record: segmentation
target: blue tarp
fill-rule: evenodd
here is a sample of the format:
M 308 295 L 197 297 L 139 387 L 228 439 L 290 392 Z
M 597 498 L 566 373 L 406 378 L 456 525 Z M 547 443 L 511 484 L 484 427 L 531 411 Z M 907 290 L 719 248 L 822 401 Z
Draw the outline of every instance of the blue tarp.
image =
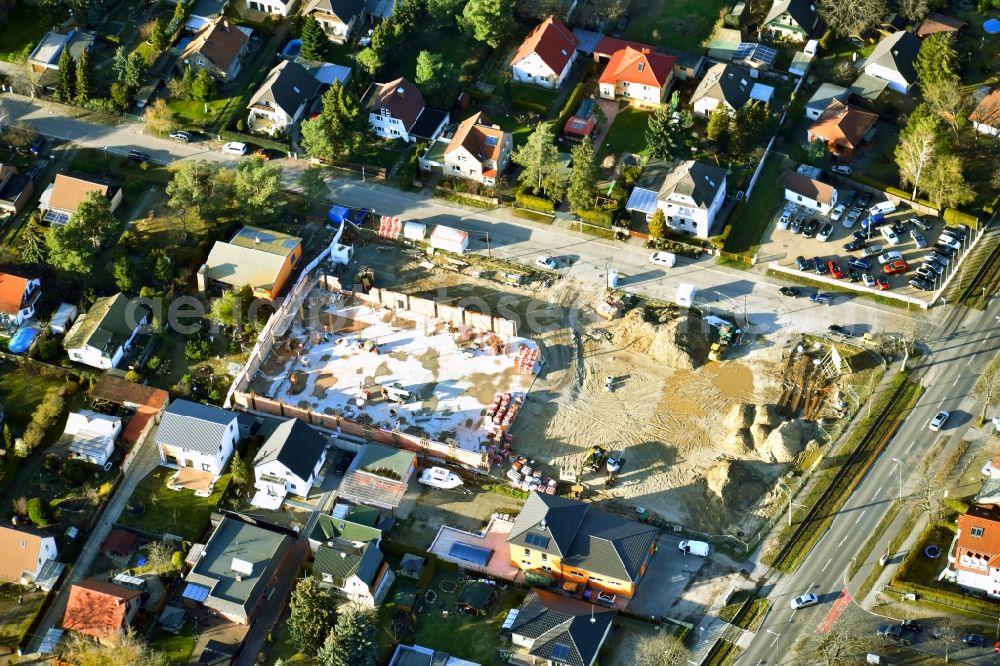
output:
M 298 55 L 301 49 L 302 41 L 301 39 L 292 39 L 286 46 L 283 52 L 284 55 L 288 56 L 293 57 Z
M 338 224 L 349 218 L 350 212 L 348 208 L 341 206 L 334 206 L 329 209 L 328 218 L 331 222 Z
M 37 330 L 33 328 L 19 328 L 10 340 L 8 344 L 8 349 L 13 353 L 21 354 L 28 350 L 32 342 L 38 334 Z
M 476 564 L 483 567 L 487 565 L 492 555 L 492 550 L 478 547 L 463 543 L 454 542 L 449 550 L 448 555 L 453 558 Z

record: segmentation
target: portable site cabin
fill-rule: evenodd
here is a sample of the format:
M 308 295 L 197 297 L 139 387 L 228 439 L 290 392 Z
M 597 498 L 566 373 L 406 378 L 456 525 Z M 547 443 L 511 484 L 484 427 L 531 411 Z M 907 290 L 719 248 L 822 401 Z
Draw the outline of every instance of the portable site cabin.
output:
M 696 288 L 694 285 L 687 283 L 682 283 L 677 288 L 675 301 L 676 300 L 677 304 L 683 307 L 690 307 L 692 304 L 696 296 Z
M 404 239 L 412 241 L 418 241 L 423 240 L 426 236 L 426 225 L 420 222 L 414 221 L 408 221 L 404 223 L 402 233 Z
M 78 310 L 76 306 L 68 303 L 61 303 L 51 318 L 49 324 L 49 329 L 52 334 L 56 335 L 65 333 L 78 316 Z
M 431 247 L 437 250 L 443 250 L 459 254 L 463 254 L 468 247 L 469 238 L 467 232 L 441 225 L 436 225 L 430 235 L 430 241 Z

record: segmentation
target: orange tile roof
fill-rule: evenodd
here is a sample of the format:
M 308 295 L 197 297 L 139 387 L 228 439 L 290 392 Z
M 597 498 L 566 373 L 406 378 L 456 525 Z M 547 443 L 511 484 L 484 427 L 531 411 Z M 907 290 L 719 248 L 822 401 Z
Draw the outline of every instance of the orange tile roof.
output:
M 1000 447 L 999 445 L 992 459 L 992 468 L 1000 474 Z
M 22 277 L 4 273 L 0 273 L 0 313 L 14 315 L 21 309 L 24 293 L 27 287 L 28 279 Z
M 918 27 L 916 33 L 917 37 L 922 38 L 938 32 L 957 32 L 967 24 L 960 19 L 942 14 L 938 13 L 932 13 L 923 20 Z
M 463 146 L 475 157 L 480 160 L 498 160 L 500 156 L 504 133 L 502 129 L 492 127 L 488 118 L 480 111 L 461 123 L 445 151 L 445 155 Z M 488 137 L 492 137 L 496 140 L 491 144 L 487 142 Z
M 543 62 L 557 75 L 561 73 L 573 55 L 579 41 L 569 28 L 558 18 L 554 16 L 550 16 L 530 32 L 520 46 L 511 61 L 512 66 L 533 53 L 537 53 Z
M 224 73 L 228 71 L 234 60 L 250 39 L 244 32 L 223 17 L 219 17 L 205 26 L 191 41 L 181 55 L 182 61 L 197 53 L 210 61 L 215 67 Z
M 121 630 L 126 617 L 126 605 L 128 601 L 140 596 L 140 591 L 95 579 L 88 579 L 72 585 L 64 616 L 62 626 L 67 629 L 99 638 L 115 638 Z
M 994 128 L 1000 128 L 1000 85 L 988 93 L 980 102 L 970 116 L 970 120 Z
M 842 139 L 852 148 L 856 148 L 862 141 L 864 136 L 874 125 L 879 117 L 875 114 L 852 106 L 846 105 L 835 98 L 827 107 L 816 122 L 811 126 L 809 131 L 813 136 L 822 138 L 831 143 L 840 143 Z
M 626 45 L 625 48 L 615 52 L 605 69 L 600 79 L 600 83 L 606 83 L 614 85 L 622 81 L 659 88 L 663 87 L 670 77 L 676 58 L 672 56 L 652 52 L 648 49 L 638 50 Z
M 835 190 L 832 186 L 813 179 L 797 172 L 792 171 L 786 174 L 784 180 L 784 184 L 786 188 L 798 194 L 800 194 L 820 203 L 828 204 L 832 204 Z
M 110 185 L 62 174 L 57 174 L 54 181 L 54 185 L 49 202 L 50 207 L 58 210 L 75 211 L 91 191 L 98 191 L 106 195 Z
M 990 566 L 997 566 L 1000 555 L 1000 507 L 993 505 L 973 505 L 966 514 L 960 515 L 957 522 L 958 528 L 958 535 L 956 545 L 956 566 L 961 566 L 960 559 L 964 553 L 974 557 L 985 558 Z M 978 537 L 972 535 L 972 528 L 980 528 L 984 531 Z
M 0 560 L 0 580 L 10 582 L 20 583 L 22 572 L 36 572 L 42 540 L 45 535 L 32 531 L 5 526 L 0 526 L 0 553 L 4 553 Z
M 648 44 L 620 39 L 608 36 L 604 36 L 598 43 L 594 51 L 594 56 L 606 57 L 610 57 L 620 50 L 629 47 L 641 51 L 645 48 L 651 52 L 656 50 L 656 47 Z

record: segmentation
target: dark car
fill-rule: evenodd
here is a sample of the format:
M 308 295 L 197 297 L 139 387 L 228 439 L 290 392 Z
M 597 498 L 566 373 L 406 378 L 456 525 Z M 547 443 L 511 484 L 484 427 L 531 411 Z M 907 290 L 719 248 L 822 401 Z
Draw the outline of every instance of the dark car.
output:
M 887 640 L 902 643 L 907 645 L 911 642 L 899 625 L 880 625 L 877 631 L 878 635 L 885 640 Z
M 862 270 L 869 270 L 871 267 L 871 262 L 866 259 L 854 257 L 849 257 L 847 260 L 848 266 L 856 268 Z
M 866 230 L 859 230 L 852 233 L 854 239 L 859 240 L 866 241 L 870 239 L 873 234 Z
M 827 266 L 820 257 L 814 257 L 812 261 L 814 270 L 816 274 L 822 275 L 827 272 Z
M 934 287 L 933 282 L 920 276 L 912 277 L 908 282 L 909 285 L 921 291 L 933 291 Z
M 341 453 L 334 467 L 335 474 L 342 475 L 347 471 L 354 459 L 354 454 L 345 451 Z
M 942 234 L 948 235 L 956 238 L 961 241 L 967 237 L 968 232 L 968 228 L 963 225 L 958 226 L 950 226 L 946 227 L 942 230 Z
M 851 208 L 857 196 L 857 191 L 853 189 L 847 189 L 840 198 L 839 201 L 841 203 L 847 208 Z
M 802 233 L 803 229 L 803 221 L 801 217 L 796 216 L 792 221 L 789 227 L 793 234 L 798 234 Z
M 936 262 L 945 266 L 948 266 L 950 257 L 942 252 L 939 252 L 935 249 L 930 252 L 925 258 Z
M 946 257 L 950 258 L 955 255 L 956 251 L 955 249 L 949 246 L 938 243 L 936 243 L 932 249 L 934 252 L 938 252 L 945 255 Z
M 798 269 L 802 271 L 807 271 L 811 269 L 811 263 L 801 255 L 796 258 L 796 264 Z
M 919 621 L 913 620 L 903 620 L 899 626 L 905 631 L 909 631 L 913 632 L 918 633 L 922 632 L 923 627 Z
M 986 642 L 984 636 L 979 634 L 966 634 L 962 639 L 965 644 L 969 646 L 976 647 L 980 647 L 985 646 Z
M 784 296 L 796 298 L 800 296 L 799 290 L 793 287 L 782 287 L 779 289 L 779 293 Z
M 848 268 L 847 274 L 849 282 L 856 282 L 861 279 L 861 275 L 856 269 L 852 268 Z
M 833 298 L 832 294 L 823 292 L 813 292 L 809 298 L 811 302 L 829 305 L 832 303 Z
M 843 246 L 843 249 L 848 252 L 852 252 L 860 250 L 864 248 L 866 244 L 866 239 L 861 239 L 856 238 L 851 241 Z
M 802 235 L 807 238 L 813 238 L 816 234 L 819 228 L 819 221 L 815 218 L 811 218 L 803 227 L 802 231 Z
M 867 192 L 862 192 L 854 204 L 858 207 L 863 208 L 867 207 L 870 202 L 872 198 L 871 194 Z
M 901 222 L 896 222 L 892 223 L 890 228 L 899 236 L 902 237 L 906 233 L 906 229 L 905 225 Z
M 828 326 L 828 332 L 834 335 L 845 337 L 852 337 L 852 333 L 848 329 L 844 327 L 839 325 L 835 324 Z
M 128 159 L 141 163 L 147 163 L 151 161 L 151 157 L 146 153 L 134 149 L 129 151 L 128 156 L 127 154 Z
M 32 142 L 29 148 L 31 155 L 36 157 L 40 156 L 43 149 L 46 141 L 44 137 L 39 134 Z

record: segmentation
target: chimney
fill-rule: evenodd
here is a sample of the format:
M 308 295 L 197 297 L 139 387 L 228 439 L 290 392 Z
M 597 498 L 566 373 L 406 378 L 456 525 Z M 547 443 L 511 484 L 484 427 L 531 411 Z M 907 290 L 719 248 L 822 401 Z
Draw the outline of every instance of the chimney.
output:
M 649 48 L 642 48 L 641 51 L 641 53 L 645 55 L 649 55 L 651 52 Z
M 340 556 L 342 559 L 346 559 L 347 555 L 345 552 L 341 551 L 340 554 Z
M 546 518 L 542 518 L 539 523 L 539 527 L 543 529 L 547 528 Z
M 207 289 L 206 282 L 207 264 L 202 264 L 198 270 L 196 276 L 197 288 L 200 293 L 204 293 Z

